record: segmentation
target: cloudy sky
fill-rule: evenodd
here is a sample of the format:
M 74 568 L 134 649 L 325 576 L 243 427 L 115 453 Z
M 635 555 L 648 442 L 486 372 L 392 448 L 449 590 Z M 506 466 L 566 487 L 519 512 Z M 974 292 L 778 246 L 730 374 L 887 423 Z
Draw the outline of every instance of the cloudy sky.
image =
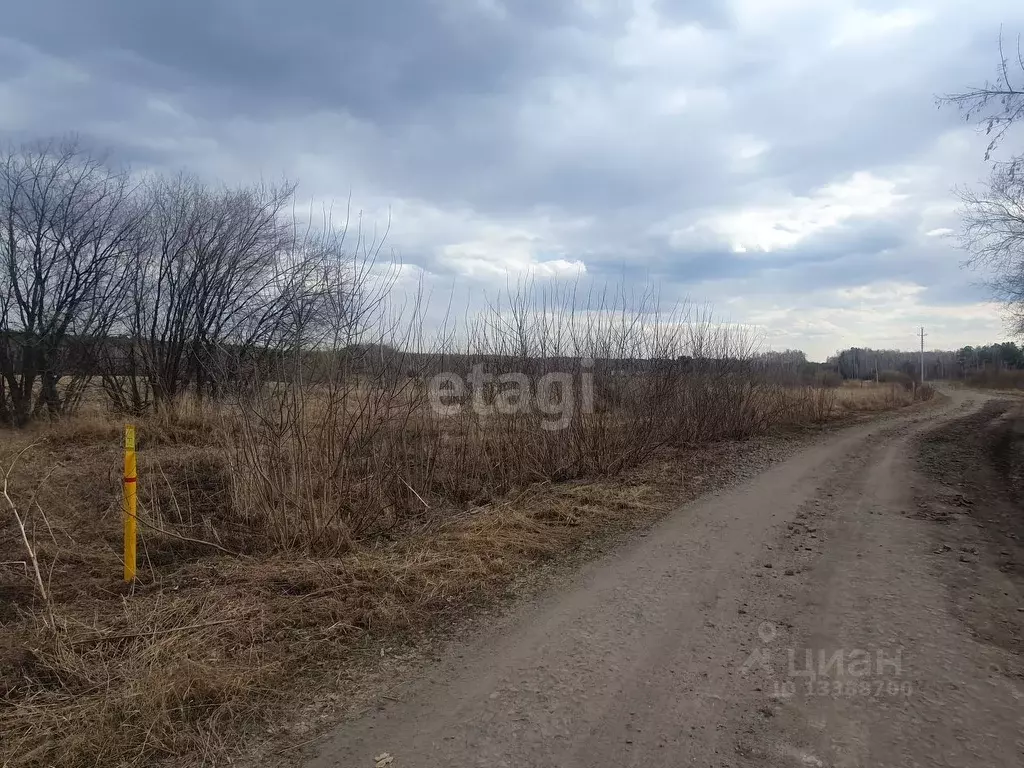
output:
M 412 274 L 471 298 L 497 289 L 512 275 L 658 286 L 664 300 L 711 302 L 721 317 L 757 326 L 773 348 L 800 347 L 817 360 L 846 345 L 912 348 L 917 325 L 927 325 L 930 346 L 946 348 L 1004 338 L 1003 323 L 947 234 L 958 226 L 953 186 L 981 181 L 985 140 L 934 96 L 981 83 L 995 74 L 997 36 L 1024 31 L 1024 5 L 1014 0 L 355 0 L 301 0 L 287 4 L 262 0 L 181 0 L 171 3 L 39 0 L 7 6 L 0 32 L 0 135 L 13 141 L 74 131 L 138 168 L 187 169 L 232 183 L 285 176 L 298 181 L 304 200 L 352 202 L 366 223 L 391 221 L 389 242 Z

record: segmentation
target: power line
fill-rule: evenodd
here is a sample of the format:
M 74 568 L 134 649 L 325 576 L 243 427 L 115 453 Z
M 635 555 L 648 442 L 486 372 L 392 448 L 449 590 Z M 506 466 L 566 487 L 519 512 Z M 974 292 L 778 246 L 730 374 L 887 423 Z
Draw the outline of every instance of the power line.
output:
M 925 378 L 924 342 L 926 335 L 923 325 L 920 329 L 920 380 L 922 384 L 924 384 Z

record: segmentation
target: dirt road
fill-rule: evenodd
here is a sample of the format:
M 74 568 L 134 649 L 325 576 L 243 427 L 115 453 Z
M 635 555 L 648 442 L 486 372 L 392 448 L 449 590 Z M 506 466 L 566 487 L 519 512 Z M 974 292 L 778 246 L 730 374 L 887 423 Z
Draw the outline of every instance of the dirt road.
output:
M 956 449 L 958 425 L 976 423 L 988 397 L 952 391 L 941 405 L 840 432 L 778 464 L 748 483 L 685 507 L 624 548 L 584 568 L 573 581 L 457 647 L 401 699 L 339 729 L 309 766 L 372 766 L 386 752 L 394 766 L 555 766 L 587 768 L 634 766 L 1024 766 L 1024 669 L 1017 654 L 1024 603 L 1020 574 L 989 563 L 985 531 L 934 478 L 920 471 L 919 438 L 945 425 Z M 928 513 L 952 507 L 953 527 Z M 1012 561 L 1020 551 L 1001 550 Z

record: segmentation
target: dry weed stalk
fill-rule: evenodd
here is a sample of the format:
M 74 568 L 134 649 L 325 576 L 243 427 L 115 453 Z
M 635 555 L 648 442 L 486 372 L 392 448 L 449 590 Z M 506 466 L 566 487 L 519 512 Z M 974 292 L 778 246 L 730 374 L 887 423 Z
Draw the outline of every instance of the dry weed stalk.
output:
M 36 586 L 39 591 L 40 597 L 46 606 L 52 619 L 52 612 L 47 589 L 44 583 L 38 557 L 27 532 L 24 519 L 18 510 L 18 506 L 10 494 L 10 478 L 20 459 L 29 451 L 37 445 L 37 443 L 31 443 L 19 452 L 4 471 L 2 488 L 0 492 L 14 517 L 20 532 L 21 540 L 33 570 Z M 34 495 L 29 504 L 30 509 L 34 501 Z M 45 513 L 43 515 L 45 522 Z

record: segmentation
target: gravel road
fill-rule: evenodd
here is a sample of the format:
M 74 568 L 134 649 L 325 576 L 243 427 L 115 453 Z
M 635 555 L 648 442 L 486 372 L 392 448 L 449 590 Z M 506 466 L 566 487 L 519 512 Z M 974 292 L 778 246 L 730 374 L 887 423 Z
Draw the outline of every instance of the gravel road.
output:
M 916 441 L 922 434 L 980 412 L 987 396 L 952 390 L 943 404 L 839 431 L 738 486 L 688 505 L 624 547 L 590 564 L 561 586 L 455 647 L 400 699 L 343 726 L 321 745 L 309 768 L 374 766 L 378 760 L 394 767 L 479 766 L 594 768 L 633 766 L 1024 766 L 1024 678 L 1015 652 L 982 639 L 960 615 L 943 576 L 949 556 L 932 533 L 939 523 L 915 514 L 923 484 L 936 482 L 916 471 Z M 1021 605 L 1020 580 L 992 585 Z

